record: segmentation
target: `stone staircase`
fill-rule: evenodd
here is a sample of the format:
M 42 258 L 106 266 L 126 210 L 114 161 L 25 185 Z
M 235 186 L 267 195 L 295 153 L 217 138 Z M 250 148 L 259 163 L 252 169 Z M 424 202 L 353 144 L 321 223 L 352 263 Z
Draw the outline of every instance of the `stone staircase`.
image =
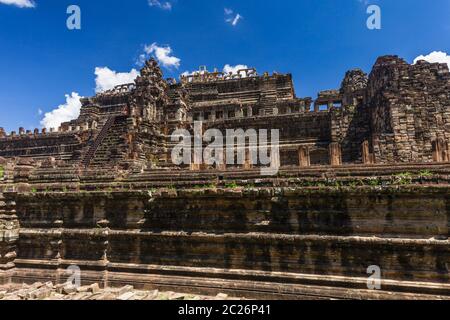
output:
M 98 148 L 102 143 L 106 137 L 109 130 L 112 127 L 115 122 L 116 118 L 116 116 L 111 116 L 113 117 L 108 118 L 101 130 L 93 142 L 90 142 L 90 145 L 87 151 L 84 155 L 81 161 L 81 164 L 85 167 L 89 167 L 90 164 L 92 159 L 93 159 Z
M 126 145 L 125 136 L 127 130 L 126 117 L 115 117 L 113 122 L 105 133 L 105 137 L 103 137 L 101 143 L 96 147 L 96 151 L 92 157 L 90 164 L 91 167 L 95 167 L 104 166 L 105 163 L 117 162 L 126 158 L 126 148 L 123 147 Z

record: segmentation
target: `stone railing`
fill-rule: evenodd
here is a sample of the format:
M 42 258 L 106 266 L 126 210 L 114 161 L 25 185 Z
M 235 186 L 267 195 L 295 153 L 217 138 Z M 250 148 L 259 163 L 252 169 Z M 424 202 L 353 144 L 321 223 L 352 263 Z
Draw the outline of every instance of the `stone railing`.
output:
M 19 128 L 18 132 L 16 131 L 12 131 L 8 135 L 3 128 L 0 128 L 0 139 L 10 139 L 33 138 L 38 138 L 51 135 L 58 135 L 78 133 L 98 128 L 96 122 L 91 123 L 86 123 L 82 125 L 71 126 L 54 128 L 46 129 L 48 128 L 43 128 L 40 130 L 37 128 L 33 130 L 26 130 L 23 128 Z
M 231 80 L 247 78 L 254 77 L 258 77 L 258 74 L 255 68 L 248 68 L 239 70 L 235 73 L 227 73 L 215 71 L 216 72 L 209 72 L 205 69 L 201 69 L 200 71 L 187 75 L 181 75 L 180 77 L 181 83 L 195 83 L 210 82 Z
M 114 96 L 116 95 L 127 94 L 131 92 L 136 89 L 136 84 L 134 83 L 127 83 L 129 84 L 125 84 L 119 85 L 110 90 L 104 91 L 97 94 L 97 97 Z

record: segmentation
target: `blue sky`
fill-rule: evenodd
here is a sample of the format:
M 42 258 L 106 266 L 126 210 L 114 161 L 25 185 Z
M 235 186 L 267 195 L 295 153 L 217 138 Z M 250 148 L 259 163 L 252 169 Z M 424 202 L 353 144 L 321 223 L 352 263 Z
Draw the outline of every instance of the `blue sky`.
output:
M 130 72 L 133 68 L 139 69 L 137 62 L 147 46 L 148 55 L 158 54 L 157 48 L 172 49 L 167 56 L 172 58 L 172 66 L 163 67 L 166 77 L 177 77 L 181 72 L 197 70 L 200 65 L 222 69 L 227 64 L 233 66 L 241 64 L 257 68 L 260 73 L 267 71 L 289 72 L 293 74 L 297 95 L 315 97 L 318 91 L 338 87 L 347 69 L 359 67 L 368 72 L 378 56 L 386 54 L 397 54 L 412 62 L 418 55 L 427 55 L 434 51 L 450 52 L 450 0 L 372 0 L 305 0 L 277 1 L 255 0 L 168 0 L 159 2 L 155 0 L 70 0 L 34 0 L 33 8 L 20 8 L 10 2 L 26 3 L 31 0 L 0 0 L 0 125 L 9 131 L 22 126 L 28 129 L 39 127 L 44 114 L 66 103 L 65 95 L 75 92 L 82 96 L 95 95 L 96 81 L 95 69 L 104 67 L 117 72 Z M 369 30 L 366 26 L 367 15 L 366 10 L 369 4 L 378 4 L 382 11 L 382 30 Z M 81 8 L 81 30 L 68 30 L 66 26 L 67 6 L 75 4 Z

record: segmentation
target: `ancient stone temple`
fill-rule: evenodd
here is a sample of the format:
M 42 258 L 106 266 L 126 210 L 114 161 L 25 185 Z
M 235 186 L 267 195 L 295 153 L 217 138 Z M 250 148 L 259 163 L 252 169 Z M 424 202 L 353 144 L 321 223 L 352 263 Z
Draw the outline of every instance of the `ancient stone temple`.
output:
M 165 79 L 155 59 L 147 61 L 134 83 L 119 86 L 90 98 L 83 98 L 79 117 L 56 128 L 6 133 L 0 128 L 0 284 L 42 281 L 66 282 L 68 266 L 79 266 L 83 284 L 97 282 L 106 287 L 130 284 L 147 289 L 155 288 L 205 294 L 224 292 L 234 296 L 284 298 L 433 298 L 450 298 L 450 197 L 450 74 L 447 65 L 421 61 L 412 65 L 395 56 L 379 57 L 369 75 L 358 69 L 347 71 L 339 89 L 319 92 L 316 99 L 296 97 L 291 74 L 258 74 L 254 68 L 231 74 L 202 70 L 179 80 Z M 249 162 L 250 146 L 246 149 L 243 164 L 173 163 L 172 151 L 177 143 L 172 134 L 176 129 L 192 133 L 199 124 L 201 130 L 279 130 L 279 143 L 276 175 L 261 176 L 260 165 Z M 379 285 L 374 288 L 367 283 L 374 280 L 371 270 L 380 269 Z
M 450 115 L 448 111 L 449 95 L 449 73 L 446 65 L 421 62 L 413 66 L 394 56 L 380 57 L 369 76 L 357 69 L 346 73 L 340 89 L 320 92 L 316 100 L 296 97 L 291 74 L 258 75 L 255 69 L 242 70 L 234 75 L 201 71 L 190 76 L 182 76 L 179 83 L 171 79 L 165 80 L 155 60 L 149 60 L 134 83 L 122 85 L 91 98 L 84 98 L 79 118 L 63 124 L 58 128 L 29 131 L 21 129 L 8 135 L 0 128 L 0 156 L 7 158 L 24 157 L 42 162 L 49 158 L 86 168 L 112 166 L 125 169 L 135 165 L 143 167 L 171 167 L 170 133 L 177 128 L 192 130 L 194 121 L 202 121 L 204 129 L 253 128 L 280 129 L 280 163 L 281 167 L 374 163 L 378 164 L 399 163 L 425 163 L 449 161 Z

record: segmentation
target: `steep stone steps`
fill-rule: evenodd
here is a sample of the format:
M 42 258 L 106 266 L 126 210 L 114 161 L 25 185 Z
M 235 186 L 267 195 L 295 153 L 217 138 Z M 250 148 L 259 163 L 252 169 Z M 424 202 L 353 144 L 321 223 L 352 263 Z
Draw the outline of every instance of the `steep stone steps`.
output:
M 113 123 L 105 134 L 105 137 L 102 142 L 98 147 L 91 161 L 90 166 L 94 167 L 121 160 L 125 158 L 126 152 L 125 148 L 123 147 L 126 143 L 125 139 L 125 135 L 127 131 L 126 124 L 126 118 L 122 117 L 117 117 Z
M 106 138 L 108 131 L 115 122 L 116 118 L 116 116 L 111 116 L 113 117 L 109 117 L 103 126 L 101 130 L 95 139 L 89 147 L 87 151 L 84 155 L 81 162 L 84 167 L 88 167 L 96 152 L 98 147 L 102 144 L 103 140 Z

